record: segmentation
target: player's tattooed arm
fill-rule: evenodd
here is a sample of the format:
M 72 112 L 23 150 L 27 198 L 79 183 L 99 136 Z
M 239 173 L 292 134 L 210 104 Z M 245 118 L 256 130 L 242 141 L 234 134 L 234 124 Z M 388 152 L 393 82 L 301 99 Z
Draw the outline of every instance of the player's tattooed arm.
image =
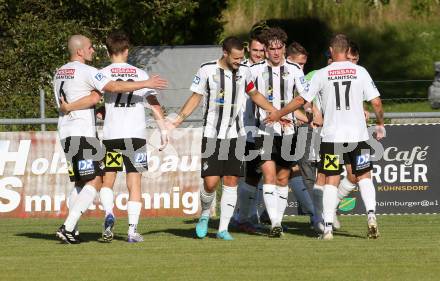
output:
M 379 140 L 385 137 L 386 133 L 384 125 L 384 114 L 382 104 L 380 97 L 376 97 L 370 101 L 373 108 L 373 110 L 376 116 L 376 126 L 375 130 L 376 135 L 376 139 Z
M 89 95 L 79 99 L 73 102 L 69 103 L 61 96 L 59 100 L 60 104 L 60 111 L 66 114 L 69 112 L 77 110 L 86 109 L 90 108 L 96 105 L 101 99 L 101 95 L 99 92 L 95 91 L 91 91 Z
M 192 113 L 199 104 L 203 97 L 203 95 L 197 93 L 193 93 L 188 99 L 177 116 L 171 122 L 173 127 L 178 127 L 188 116 L 192 114 Z

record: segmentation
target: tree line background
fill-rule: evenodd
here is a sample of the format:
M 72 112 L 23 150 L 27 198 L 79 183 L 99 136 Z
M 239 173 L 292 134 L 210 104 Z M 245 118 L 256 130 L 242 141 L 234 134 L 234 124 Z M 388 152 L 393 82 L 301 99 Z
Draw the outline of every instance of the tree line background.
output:
M 122 29 L 128 32 L 134 45 L 194 45 L 217 44 L 226 36 L 235 34 L 247 40 L 251 27 L 260 25 L 280 26 L 288 32 L 290 41 L 299 41 L 311 53 L 306 71 L 324 66 L 324 54 L 329 37 L 336 32 L 345 32 L 361 46 L 361 64 L 367 67 L 375 80 L 405 80 L 432 79 L 434 74 L 433 63 L 440 58 L 440 0 L 260 0 L 199 0 L 150 0 L 145 1 L 123 0 L 57 0 L 53 1 L 35 0 L 0 0 L 0 118 L 26 118 L 39 117 L 39 88 L 46 91 L 47 116 L 52 117 L 58 116 L 53 103 L 51 82 L 54 70 L 68 61 L 66 43 L 69 36 L 78 32 L 92 38 L 97 52 L 93 65 L 100 68 L 109 62 L 102 44 L 108 32 L 113 29 Z M 429 82 L 412 85 L 377 84 L 385 97 L 425 97 Z

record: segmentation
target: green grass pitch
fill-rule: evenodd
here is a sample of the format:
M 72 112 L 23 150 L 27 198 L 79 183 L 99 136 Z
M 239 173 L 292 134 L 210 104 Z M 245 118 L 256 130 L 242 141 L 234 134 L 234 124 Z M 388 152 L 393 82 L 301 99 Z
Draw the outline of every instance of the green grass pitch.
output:
M 333 241 L 320 241 L 309 228 L 306 217 L 291 217 L 284 219 L 289 230 L 282 239 L 271 239 L 263 234 L 254 235 L 232 232 L 235 241 L 220 241 L 214 238 L 218 220 L 211 220 L 209 237 L 202 240 L 194 239 L 194 219 L 162 218 L 141 219 L 139 229 L 145 239 L 144 243 L 132 244 L 125 242 L 127 222 L 125 218 L 118 219 L 115 228 L 115 240 L 111 243 L 99 242 L 102 220 L 88 218 L 82 219 L 80 224 L 81 238 L 86 241 L 79 245 L 61 244 L 55 237 L 54 233 L 62 221 L 54 219 L 0 219 L 0 281 L 17 280 L 149 280 L 339 280 L 440 280 L 440 217 L 436 215 L 407 215 L 403 216 L 378 216 L 381 237 L 375 241 L 366 239 L 366 216 L 341 216 L 342 228 Z

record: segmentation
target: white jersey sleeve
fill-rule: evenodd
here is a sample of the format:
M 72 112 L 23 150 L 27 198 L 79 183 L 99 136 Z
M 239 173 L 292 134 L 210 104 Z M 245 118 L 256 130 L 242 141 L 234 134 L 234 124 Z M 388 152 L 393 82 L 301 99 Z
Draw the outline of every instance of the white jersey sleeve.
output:
M 95 68 L 90 67 L 89 79 L 89 83 L 96 89 L 101 92 L 103 92 L 103 89 L 107 83 L 111 82 L 110 81 L 102 72 Z
M 303 71 L 300 67 L 299 65 L 295 64 L 297 67 L 294 68 L 295 89 L 300 95 L 303 93 L 307 92 L 308 88 L 308 84 L 309 85 L 306 79 Z
M 303 97 L 307 102 L 312 102 L 323 87 L 322 82 L 322 76 L 321 71 L 316 71 L 311 80 L 306 87 L 306 91 L 302 91 L 304 92 L 299 94 Z
M 203 67 L 201 67 L 198 71 L 196 75 L 194 77 L 192 83 L 190 87 L 190 90 L 195 93 L 205 96 L 207 95 L 206 89 L 206 85 L 208 78 L 208 77 Z

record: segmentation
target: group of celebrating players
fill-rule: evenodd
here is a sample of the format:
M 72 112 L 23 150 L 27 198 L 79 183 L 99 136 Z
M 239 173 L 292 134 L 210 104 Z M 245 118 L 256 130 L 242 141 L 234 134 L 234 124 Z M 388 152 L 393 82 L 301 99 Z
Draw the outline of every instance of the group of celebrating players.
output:
M 281 28 L 266 28 L 248 43 L 249 58 L 244 60 L 245 44 L 237 37 L 227 37 L 222 44 L 223 55 L 219 59 L 202 64 L 191 84 L 191 95 L 175 118 L 165 118 L 153 90 L 166 88 L 167 81 L 158 76 L 149 77 L 144 71 L 127 63 L 129 44 L 128 36 L 121 32 L 113 32 L 107 37 L 106 44 L 112 63 L 100 71 L 84 63 L 91 60 L 94 50 L 89 39 L 81 35 L 73 35 L 67 42 L 71 61 L 58 69 L 54 79 L 54 92 L 60 111 L 58 130 L 69 167 L 69 177 L 76 184 L 69 196 L 69 215 L 56 234 L 62 241 L 73 244 L 80 243 L 77 224 L 82 213 L 86 211 L 95 198 L 98 188 L 101 203 L 105 211 L 103 241 L 112 241 L 115 218 L 113 212 L 113 186 L 117 172 L 125 167 L 129 199 L 127 206 L 128 218 L 128 242 L 141 242 L 144 238 L 136 231 L 141 209 L 141 173 L 147 169 L 145 105 L 151 107 L 162 136 L 162 149 L 167 144 L 170 131 L 177 127 L 204 101 L 201 173 L 204 184 L 200 191 L 201 213 L 195 231 L 198 238 L 206 238 L 216 189 L 220 181 L 222 185 L 219 226 L 216 238 L 224 240 L 234 240 L 227 228 L 233 223 L 241 230 L 254 233 L 262 219 L 262 205 L 270 223 L 269 237 L 281 237 L 285 230 L 282 221 L 288 201 L 289 181 L 306 213 L 310 213 L 312 225 L 323 240 L 333 240 L 333 230 L 340 227 L 336 212 L 339 202 L 358 185 L 368 216 L 368 238 L 377 238 L 379 234 L 375 213 L 375 190 L 371 177 L 372 168 L 370 138 L 367 128 L 368 112 L 364 113 L 364 101 L 370 101 L 376 116 L 375 138 L 380 139 L 385 136 L 382 107 L 379 93 L 366 69 L 356 64 L 360 54 L 357 46 L 342 34 L 335 35 L 329 43 L 329 65 L 304 76 L 303 69 L 308 53 L 298 42 L 287 46 L 287 35 Z M 96 135 L 95 116 L 104 119 L 102 148 Z M 105 109 L 96 113 L 94 108 L 101 98 L 103 92 Z M 308 132 L 304 137 L 298 137 L 298 126 Z M 339 180 L 345 163 L 347 176 Z M 310 196 L 308 189 L 312 189 L 312 200 Z M 316 138 L 317 130 L 321 136 Z

